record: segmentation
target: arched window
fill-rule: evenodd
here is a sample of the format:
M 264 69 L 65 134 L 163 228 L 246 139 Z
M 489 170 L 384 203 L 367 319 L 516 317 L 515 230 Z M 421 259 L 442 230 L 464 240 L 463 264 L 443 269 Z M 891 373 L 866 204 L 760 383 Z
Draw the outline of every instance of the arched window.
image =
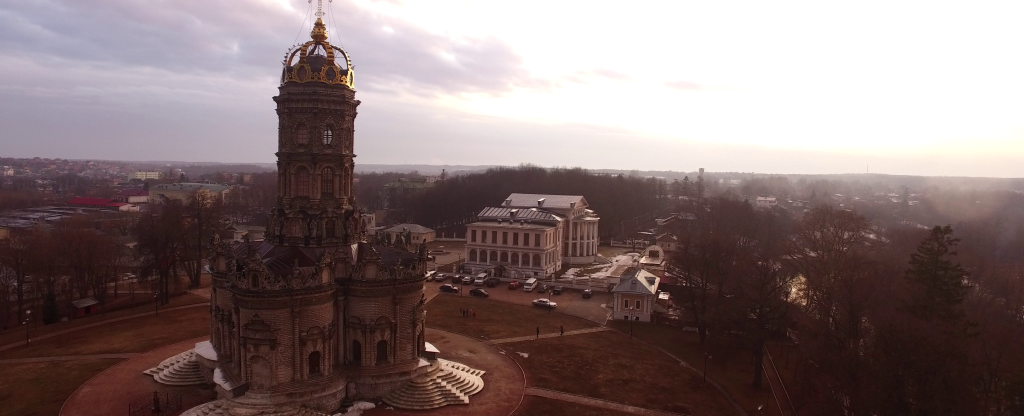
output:
M 469 253 L 469 261 L 472 262 L 476 262 L 477 260 L 477 252 L 475 249 L 471 249 Z
M 362 361 L 362 350 L 361 343 L 357 340 L 353 340 L 352 345 L 352 360 L 353 364 L 357 365 L 361 365 Z
M 540 266 L 541 262 L 539 254 L 534 254 L 533 257 L 533 262 L 535 267 L 536 267 Z
M 323 134 L 323 144 L 326 145 L 330 145 L 333 141 L 334 135 L 331 127 L 327 126 L 324 131 Z
M 310 194 L 310 175 L 308 169 L 304 167 L 299 167 L 296 172 L 296 191 L 295 195 L 308 197 Z
M 511 256 L 511 264 L 514 265 L 518 266 L 519 264 L 519 254 L 517 253 L 513 253 Z
M 502 252 L 500 256 L 500 261 L 503 262 L 508 262 L 508 253 L 506 252 Z
M 332 168 L 324 168 L 321 174 L 321 196 L 325 196 L 329 197 L 334 195 L 334 173 Z
M 288 223 L 288 228 L 287 235 L 293 237 L 297 237 L 302 236 L 301 225 L 300 220 L 296 219 L 291 219 Z
M 303 145 L 308 143 L 309 134 L 308 127 L 304 124 L 298 124 L 296 131 L 296 143 Z
M 325 236 L 328 238 L 336 238 L 336 224 L 334 220 L 328 220 L 324 222 L 325 232 Z
M 496 251 L 491 251 L 490 254 L 490 261 L 493 262 L 497 262 L 498 260 L 498 252 Z
M 387 363 L 388 359 L 388 349 L 386 340 L 382 340 L 377 343 L 376 350 L 376 363 L 380 364 Z
M 308 360 L 308 364 L 309 374 L 312 375 L 320 374 L 321 360 L 320 351 L 314 351 L 309 354 Z

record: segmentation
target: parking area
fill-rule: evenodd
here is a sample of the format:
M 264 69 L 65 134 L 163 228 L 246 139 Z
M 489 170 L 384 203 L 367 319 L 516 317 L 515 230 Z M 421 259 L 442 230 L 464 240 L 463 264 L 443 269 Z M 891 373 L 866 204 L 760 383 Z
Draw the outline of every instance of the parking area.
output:
M 612 298 L 611 293 L 595 291 L 591 299 L 583 299 L 580 290 L 567 290 L 558 296 L 551 293 L 524 292 L 522 288 L 514 290 L 508 289 L 508 282 L 502 282 L 499 286 L 492 288 L 488 287 L 458 284 L 462 289 L 459 294 L 445 293 L 439 294 L 446 296 L 470 296 L 469 290 L 476 287 L 482 287 L 491 295 L 488 299 L 522 305 L 531 305 L 534 299 L 547 298 L 557 303 L 554 313 L 563 313 L 589 320 L 604 325 L 610 314 L 610 309 L 605 305 L 610 305 Z M 438 287 L 446 283 L 451 284 L 451 277 L 442 282 L 433 281 L 425 283 L 424 289 L 429 299 L 439 292 Z M 445 274 L 452 277 L 451 273 Z

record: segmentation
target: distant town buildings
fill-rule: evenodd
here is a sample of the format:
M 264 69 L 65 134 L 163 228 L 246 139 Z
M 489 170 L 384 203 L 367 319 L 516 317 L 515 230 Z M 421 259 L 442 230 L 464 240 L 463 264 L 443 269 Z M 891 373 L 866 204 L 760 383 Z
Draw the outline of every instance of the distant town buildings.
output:
M 776 198 L 771 196 L 760 196 L 755 199 L 755 208 L 762 209 L 769 209 L 773 208 L 778 205 Z
M 225 185 L 198 183 L 174 183 L 172 184 L 163 184 L 152 186 L 149 191 L 149 199 L 151 203 L 161 203 L 168 200 L 178 200 L 184 202 L 188 202 L 190 198 L 197 194 L 208 194 L 220 199 L 223 201 L 226 194 L 230 192 L 231 187 Z
M 383 230 L 381 231 L 390 234 L 390 241 L 397 241 L 398 237 L 404 237 L 408 234 L 409 240 L 404 242 L 408 245 L 418 245 L 421 243 L 428 243 L 435 240 L 435 230 L 416 224 L 402 223 Z
M 128 179 L 137 179 L 142 180 L 153 179 L 157 180 L 162 178 L 163 176 L 162 172 L 156 171 L 137 171 L 128 175 Z

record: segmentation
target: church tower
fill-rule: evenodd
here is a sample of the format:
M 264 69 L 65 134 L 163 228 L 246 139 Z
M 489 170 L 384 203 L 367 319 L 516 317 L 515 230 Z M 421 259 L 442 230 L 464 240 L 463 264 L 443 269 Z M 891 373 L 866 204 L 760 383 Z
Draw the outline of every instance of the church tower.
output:
M 285 56 L 278 96 L 274 97 L 279 122 L 278 135 L 278 187 L 277 205 L 266 233 L 268 240 L 279 245 L 316 247 L 331 247 L 357 242 L 360 236 L 359 215 L 352 196 L 354 122 L 360 102 L 355 99 L 354 74 L 350 58 L 344 50 L 329 43 L 326 28 L 322 20 L 318 18 L 311 33 L 311 40 L 292 48 Z

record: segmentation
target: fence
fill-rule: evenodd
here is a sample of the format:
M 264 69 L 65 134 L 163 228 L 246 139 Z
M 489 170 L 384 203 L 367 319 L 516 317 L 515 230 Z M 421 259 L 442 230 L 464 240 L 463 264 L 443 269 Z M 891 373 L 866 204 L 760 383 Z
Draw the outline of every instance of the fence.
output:
M 129 416 L 151 416 L 168 415 L 174 413 L 181 408 L 181 395 L 176 393 L 160 392 L 155 391 L 151 394 L 146 394 L 134 400 L 129 403 Z

